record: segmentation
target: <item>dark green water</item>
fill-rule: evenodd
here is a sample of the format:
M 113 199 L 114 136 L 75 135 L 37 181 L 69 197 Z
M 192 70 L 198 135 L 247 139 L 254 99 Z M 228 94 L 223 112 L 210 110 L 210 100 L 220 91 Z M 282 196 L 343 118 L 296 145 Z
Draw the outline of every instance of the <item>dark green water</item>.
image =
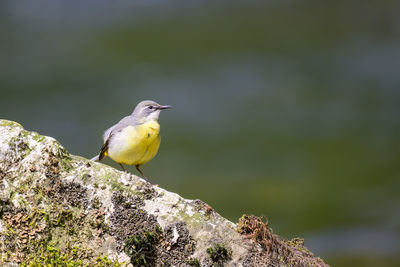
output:
M 302 236 L 311 250 L 334 266 L 398 266 L 400 245 L 400 119 L 400 21 L 398 17 L 400 6 L 396 1 L 374 1 L 366 3 L 354 1 L 339 1 L 324 3 L 313 1 L 225 2 L 218 4 L 203 2 L 180 3 L 173 1 L 136 4 L 121 1 L 111 4 L 104 1 L 58 1 L 34 3 L 27 1 L 3 1 L 0 6 L 0 117 L 20 122 L 27 129 L 55 137 L 73 154 L 91 157 L 101 148 L 101 132 L 129 113 L 140 100 L 149 99 L 174 106 L 161 115 L 163 141 L 158 156 L 142 169 L 152 181 L 187 198 L 199 198 L 213 206 L 221 215 L 235 221 L 244 213 L 266 215 L 275 232 L 287 238 Z M 105 163 L 115 166 L 109 159 Z

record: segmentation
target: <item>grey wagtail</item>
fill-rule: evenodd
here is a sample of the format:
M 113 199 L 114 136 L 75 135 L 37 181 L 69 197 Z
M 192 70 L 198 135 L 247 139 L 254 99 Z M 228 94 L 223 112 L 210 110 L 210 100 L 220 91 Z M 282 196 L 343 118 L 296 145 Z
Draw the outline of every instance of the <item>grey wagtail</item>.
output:
M 153 101 L 146 100 L 139 103 L 135 108 L 132 114 L 123 118 L 116 124 L 105 131 L 103 137 L 104 144 L 103 145 L 98 156 L 91 159 L 94 161 L 101 161 L 105 156 L 109 156 L 113 160 L 119 164 L 124 171 L 125 170 L 122 164 L 131 165 L 135 165 L 136 168 L 146 181 L 148 180 L 140 169 L 140 167 L 151 160 L 157 154 L 161 140 L 160 135 L 160 127 L 158 120 L 161 110 L 172 107 L 167 105 L 163 106 Z

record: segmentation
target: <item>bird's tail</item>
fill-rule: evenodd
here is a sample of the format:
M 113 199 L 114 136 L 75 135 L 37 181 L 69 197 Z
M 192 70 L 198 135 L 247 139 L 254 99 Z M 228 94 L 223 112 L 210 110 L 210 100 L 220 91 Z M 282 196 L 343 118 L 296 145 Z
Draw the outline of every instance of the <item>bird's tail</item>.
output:
M 99 155 L 97 155 L 90 160 L 94 161 L 99 161 Z

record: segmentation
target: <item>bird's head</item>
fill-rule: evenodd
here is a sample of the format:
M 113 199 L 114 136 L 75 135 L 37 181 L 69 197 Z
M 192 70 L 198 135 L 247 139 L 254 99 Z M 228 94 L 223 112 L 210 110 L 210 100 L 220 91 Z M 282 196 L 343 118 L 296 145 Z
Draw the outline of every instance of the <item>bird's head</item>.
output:
M 153 101 L 149 100 L 145 100 L 145 101 L 140 102 L 135 108 L 132 114 L 138 121 L 143 122 L 144 122 L 152 120 L 158 120 L 161 110 L 166 109 L 172 107 L 168 105 L 161 105 Z

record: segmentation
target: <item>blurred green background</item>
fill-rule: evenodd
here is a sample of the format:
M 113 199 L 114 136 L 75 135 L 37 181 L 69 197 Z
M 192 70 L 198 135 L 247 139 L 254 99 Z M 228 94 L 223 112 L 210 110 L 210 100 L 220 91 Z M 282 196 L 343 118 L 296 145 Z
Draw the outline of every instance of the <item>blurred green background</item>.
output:
M 400 7 L 400 1 L 160 1 L 31 1 L 0 1 L 0 117 L 19 122 L 26 128 L 58 139 L 71 153 L 90 158 L 100 151 L 102 131 L 132 112 L 136 104 L 145 98 L 174 106 L 160 116 L 163 139 L 158 156 L 142 169 L 152 181 L 187 198 L 200 199 L 210 204 L 222 215 L 236 222 L 243 213 L 266 215 L 274 232 L 286 238 L 305 237 L 308 248 L 333 266 L 400 266 L 400 234 Z M 110 159 L 105 164 L 116 166 Z

